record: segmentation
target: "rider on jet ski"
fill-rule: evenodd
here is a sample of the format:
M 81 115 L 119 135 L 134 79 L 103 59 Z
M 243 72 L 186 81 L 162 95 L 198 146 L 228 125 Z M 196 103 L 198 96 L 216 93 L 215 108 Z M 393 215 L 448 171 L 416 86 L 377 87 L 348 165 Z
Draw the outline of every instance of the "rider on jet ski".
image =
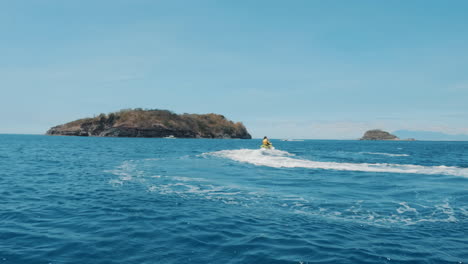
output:
M 261 147 L 264 148 L 270 149 L 272 146 L 272 144 L 266 136 L 263 139 Z

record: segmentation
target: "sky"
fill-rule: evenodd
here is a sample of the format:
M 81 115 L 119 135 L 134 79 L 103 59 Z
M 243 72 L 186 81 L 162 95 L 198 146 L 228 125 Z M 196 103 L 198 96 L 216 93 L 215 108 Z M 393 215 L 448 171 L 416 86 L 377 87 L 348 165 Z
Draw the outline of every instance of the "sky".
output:
M 291 1 L 259 0 L 254 1 L 106 0 L 65 1 L 61 0 L 0 0 L 0 133 L 43 134 L 50 127 L 77 119 L 129 108 L 167 109 L 179 113 L 219 113 L 234 121 L 242 121 L 254 137 L 328 139 L 357 139 L 368 129 L 427 131 L 461 135 L 468 133 L 468 1 L 461 0 L 439 1 L 424 0 L 398 1 L 295 0 Z

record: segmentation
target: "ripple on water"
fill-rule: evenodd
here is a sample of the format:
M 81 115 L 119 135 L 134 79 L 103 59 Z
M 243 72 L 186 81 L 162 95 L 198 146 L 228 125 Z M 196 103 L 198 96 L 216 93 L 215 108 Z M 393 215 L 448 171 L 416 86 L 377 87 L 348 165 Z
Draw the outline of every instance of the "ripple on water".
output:
M 12 146 L 7 149 L 8 163 L 0 157 L 0 194 L 2 198 L 0 209 L 0 258 L 6 263 L 215 263 L 454 263 L 465 260 L 467 211 L 463 158 L 466 147 L 464 143 L 402 142 L 305 141 L 298 144 L 284 144 L 284 149 L 272 152 L 259 151 L 254 141 L 189 140 L 35 137 L 19 140 L 0 136 L 0 155 L 5 155 L 5 146 Z

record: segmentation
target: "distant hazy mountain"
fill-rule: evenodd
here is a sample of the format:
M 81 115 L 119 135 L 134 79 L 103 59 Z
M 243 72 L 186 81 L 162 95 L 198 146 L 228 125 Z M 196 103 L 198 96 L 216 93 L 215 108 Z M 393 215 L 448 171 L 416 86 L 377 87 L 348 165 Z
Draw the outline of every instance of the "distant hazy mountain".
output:
M 394 131 L 393 134 L 394 134 L 400 138 L 414 138 L 417 140 L 443 140 L 464 141 L 468 141 L 468 135 L 461 134 L 457 135 L 452 135 L 439 132 L 425 131 L 417 131 L 401 130 L 397 130 L 399 131 Z

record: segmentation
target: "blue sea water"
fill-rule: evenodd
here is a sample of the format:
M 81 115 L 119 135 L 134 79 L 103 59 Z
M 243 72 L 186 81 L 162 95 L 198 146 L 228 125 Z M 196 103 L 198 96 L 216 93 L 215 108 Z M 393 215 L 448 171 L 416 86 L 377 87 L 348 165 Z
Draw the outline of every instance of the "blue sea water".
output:
M 177 139 L 66 137 L 15 135 L 0 135 L 0 264 L 7 263 L 467 263 L 468 256 L 468 142 L 384 142 L 307 140 L 303 141 L 273 141 L 276 150 L 260 150 L 260 140 Z

